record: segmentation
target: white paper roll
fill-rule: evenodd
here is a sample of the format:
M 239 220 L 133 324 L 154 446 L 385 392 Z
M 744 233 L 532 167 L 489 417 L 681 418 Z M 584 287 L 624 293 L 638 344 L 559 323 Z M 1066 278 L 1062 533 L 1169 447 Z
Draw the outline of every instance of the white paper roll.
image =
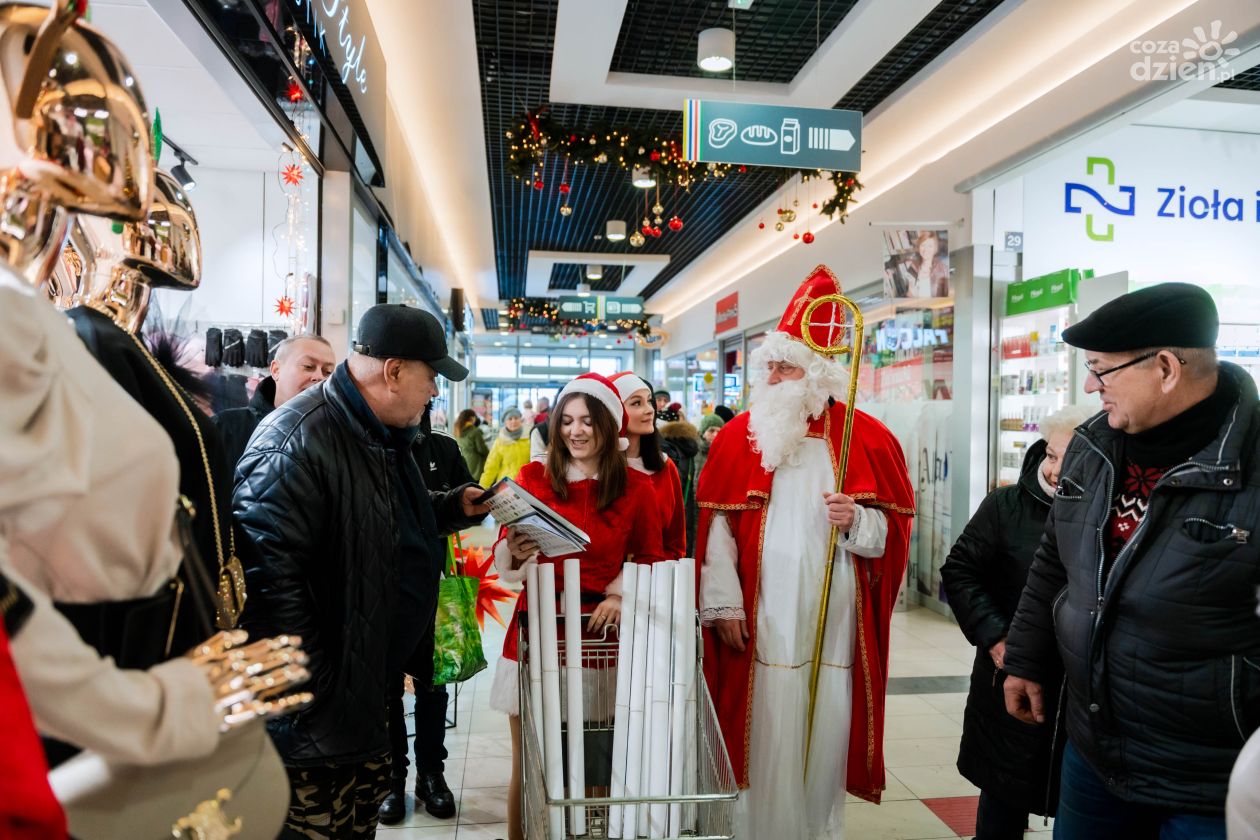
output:
M 539 580 L 538 564 L 531 564 L 527 574 L 526 588 L 527 602 L 528 653 L 529 697 L 532 723 L 540 740 L 544 737 L 542 670 L 541 656 Z
M 633 642 L 633 662 L 629 703 L 630 713 L 627 740 L 627 762 L 625 792 L 627 799 L 641 796 L 644 761 L 647 672 L 649 659 L 649 617 L 652 576 L 649 566 L 643 565 L 638 568 L 634 606 L 636 615 Z M 638 806 L 630 805 L 623 808 L 623 826 L 621 835 L 624 839 L 638 837 Z
M 695 617 L 695 568 L 693 558 L 682 558 L 678 562 L 674 577 L 673 628 L 675 654 L 672 666 L 670 700 L 669 796 L 676 797 L 683 795 L 684 777 L 688 750 L 686 742 L 687 681 L 694 676 L 695 660 L 690 654 L 688 636 L 694 637 Z M 669 805 L 668 837 L 680 836 L 682 822 L 682 804 Z
M 561 708 L 554 565 L 549 563 L 538 565 L 540 629 L 543 693 L 543 745 L 546 793 L 548 798 L 558 800 L 564 798 L 563 752 L 561 733 Z M 564 840 L 564 817 L 562 808 L 554 807 L 549 810 L 549 840 Z
M 667 561 L 654 564 L 650 635 L 656 637 L 651 667 L 651 702 L 649 712 L 649 772 L 647 792 L 650 797 L 666 797 L 669 791 L 670 679 L 674 649 L 672 608 L 674 576 L 677 561 Z M 654 804 L 649 807 L 648 837 L 664 837 L 668 826 L 668 805 Z
M 585 798 L 584 729 L 582 662 L 582 628 L 580 578 L 580 560 L 576 558 L 564 559 L 565 663 L 567 693 L 568 797 L 574 799 Z M 571 806 L 570 834 L 581 835 L 586 833 L 586 806 Z
M 633 639 L 636 621 L 635 601 L 637 594 L 637 574 L 639 567 L 633 563 L 625 563 L 622 569 L 622 609 L 619 630 L 619 639 L 611 773 L 610 778 L 610 797 L 615 800 L 624 797 L 626 788 L 627 746 L 629 724 L 631 683 L 633 667 Z M 610 807 L 608 837 L 619 839 L 622 835 L 622 806 L 614 805 Z

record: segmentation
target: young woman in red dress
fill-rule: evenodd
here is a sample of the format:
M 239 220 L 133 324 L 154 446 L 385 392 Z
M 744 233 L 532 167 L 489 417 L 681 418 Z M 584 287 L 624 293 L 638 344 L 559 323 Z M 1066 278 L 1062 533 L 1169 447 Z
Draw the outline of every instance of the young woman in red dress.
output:
M 629 446 L 626 451 L 627 462 L 632 469 L 648 476 L 652 484 L 663 528 L 662 541 L 667 559 L 676 559 L 686 555 L 686 528 L 685 509 L 680 477 L 677 467 L 662 451 L 660 435 L 655 426 L 656 413 L 650 385 L 632 372 L 621 372 L 611 378 L 626 409 Z
M 581 555 L 541 556 L 536 544 L 511 528 L 504 528 L 494 549 L 496 565 L 505 581 L 523 581 L 531 563 L 554 563 L 557 594 L 563 590 L 563 558 L 577 556 L 581 558 L 581 589 L 586 601 L 599 601 L 586 627 L 589 633 L 601 632 L 605 625 L 618 623 L 621 610 L 621 569 L 627 558 L 645 564 L 663 559 L 660 522 L 651 481 L 641 473 L 628 469 L 622 451 L 625 445 L 625 411 L 615 387 L 605 377 L 588 373 L 571 381 L 559 394 L 549 422 L 549 449 L 546 461 L 525 464 L 515 480 L 528 492 L 589 535 L 591 543 Z M 517 634 L 526 593 L 520 594 L 491 689 L 490 706 L 509 715 L 513 744 L 513 769 L 509 795 L 509 838 L 522 838 L 520 806 L 520 732 Z

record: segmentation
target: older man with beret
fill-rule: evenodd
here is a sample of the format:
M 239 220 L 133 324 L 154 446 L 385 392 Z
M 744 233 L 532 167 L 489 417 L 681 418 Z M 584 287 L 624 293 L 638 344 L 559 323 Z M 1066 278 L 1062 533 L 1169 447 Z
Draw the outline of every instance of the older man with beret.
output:
M 1079 427 L 1064 460 L 1049 519 L 1007 640 L 1005 693 L 1008 711 L 1026 722 L 1043 722 L 1057 714 L 1042 704 L 1042 682 L 1060 655 L 1067 675 L 1056 730 L 1066 735 L 1055 836 L 1080 840 L 1128 838 L 1225 838 L 1224 807 L 1230 771 L 1243 744 L 1260 722 L 1260 621 L 1255 613 L 1255 588 L 1260 576 L 1260 415 L 1255 384 L 1240 367 L 1216 361 L 1217 312 L 1211 297 L 1197 285 L 1166 283 L 1121 296 L 1063 333 L 1064 341 L 1080 349 L 1087 370 L 1086 391 L 1100 395 L 1103 411 Z

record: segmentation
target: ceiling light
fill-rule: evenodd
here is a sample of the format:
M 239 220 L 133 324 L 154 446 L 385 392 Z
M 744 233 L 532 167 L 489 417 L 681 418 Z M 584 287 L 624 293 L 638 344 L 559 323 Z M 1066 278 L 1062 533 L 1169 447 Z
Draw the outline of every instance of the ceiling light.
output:
M 497 341 L 493 343 L 495 347 L 501 347 L 505 344 L 501 341 Z
M 531 342 L 524 342 L 523 346 L 528 348 L 533 346 Z
M 587 265 L 585 271 L 585 275 L 588 280 L 595 281 L 603 279 L 603 272 L 602 265 Z
M 591 294 L 591 284 L 584 282 L 582 282 L 577 285 L 577 297 L 589 297 Z
M 606 344 L 604 348 L 610 350 L 613 349 L 613 345 L 609 344 Z
M 508 330 L 501 329 L 500 331 L 500 335 L 505 336 L 509 334 Z
M 170 173 L 185 191 L 192 191 L 196 186 L 196 181 L 190 174 L 182 162 L 171 168 Z
M 698 36 L 697 63 L 701 69 L 710 72 L 724 72 L 733 68 L 735 56 L 735 35 L 733 30 L 724 28 L 711 28 L 702 31 Z
M 656 186 L 656 180 L 654 175 L 647 168 L 635 166 L 632 170 L 632 180 L 633 186 L 643 189 L 651 188 Z
M 625 220 L 609 220 L 606 224 L 606 237 L 608 241 L 619 242 L 625 239 L 627 227 Z
M 573 343 L 571 343 L 567 346 L 571 349 L 575 349 L 577 348 L 577 344 Z

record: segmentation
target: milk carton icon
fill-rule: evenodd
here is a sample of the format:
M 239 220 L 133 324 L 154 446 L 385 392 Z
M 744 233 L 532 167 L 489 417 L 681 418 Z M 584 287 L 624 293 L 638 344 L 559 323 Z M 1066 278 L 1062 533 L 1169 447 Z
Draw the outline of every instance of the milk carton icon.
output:
M 780 150 L 783 155 L 794 155 L 799 152 L 800 144 L 800 129 L 799 120 L 795 118 L 784 118 L 781 125 L 780 140 Z

